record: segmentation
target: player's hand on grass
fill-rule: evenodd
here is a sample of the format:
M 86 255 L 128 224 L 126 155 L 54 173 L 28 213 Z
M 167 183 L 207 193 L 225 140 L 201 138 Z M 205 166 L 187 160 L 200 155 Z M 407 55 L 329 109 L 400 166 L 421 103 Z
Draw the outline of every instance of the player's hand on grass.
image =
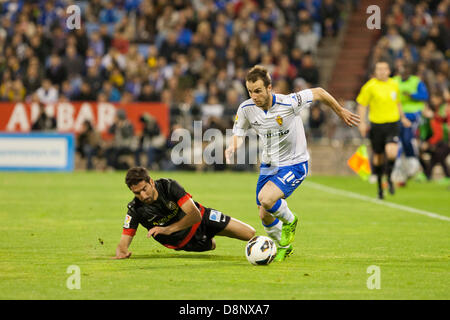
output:
M 112 259 L 123 259 L 130 258 L 130 257 L 132 253 L 133 252 L 127 251 L 128 252 L 117 251 L 115 257 L 112 257 Z
M 348 110 L 344 108 L 342 108 L 340 113 L 339 115 L 340 117 L 349 127 L 358 126 L 360 122 L 360 116 L 351 112 Z

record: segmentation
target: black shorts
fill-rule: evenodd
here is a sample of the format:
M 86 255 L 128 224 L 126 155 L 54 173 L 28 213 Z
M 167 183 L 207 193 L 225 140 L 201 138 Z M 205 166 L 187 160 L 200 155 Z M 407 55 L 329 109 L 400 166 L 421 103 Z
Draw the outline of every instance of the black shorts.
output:
M 183 247 L 177 250 L 190 251 L 194 251 L 198 252 L 212 250 L 212 238 L 218 233 L 225 229 L 232 217 L 226 215 L 219 211 L 209 208 L 205 208 L 201 223 L 193 236 L 189 242 Z
M 399 140 L 400 127 L 399 122 L 394 122 L 392 123 L 384 123 L 380 124 L 374 123 L 370 123 L 369 139 L 370 139 L 373 151 L 376 154 L 383 154 L 385 151 L 385 145 L 389 143 L 397 143 Z

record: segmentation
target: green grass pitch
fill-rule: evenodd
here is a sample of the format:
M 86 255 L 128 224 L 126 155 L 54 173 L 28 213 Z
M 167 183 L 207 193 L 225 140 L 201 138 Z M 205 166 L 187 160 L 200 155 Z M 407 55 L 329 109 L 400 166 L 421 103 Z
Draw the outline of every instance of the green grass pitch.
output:
M 300 223 L 294 243 L 295 253 L 283 263 L 273 263 L 268 266 L 251 266 L 244 256 L 245 242 L 216 236 L 217 249 L 209 252 L 197 253 L 169 250 L 146 236 L 146 230 L 140 226 L 131 246 L 132 258 L 125 260 L 111 260 L 120 237 L 127 204 L 133 196 L 124 183 L 124 172 L 106 173 L 92 172 L 60 173 L 2 173 L 0 175 L 0 299 L 273 299 L 277 300 L 304 299 L 450 299 L 450 221 L 398 208 L 390 207 L 330 190 L 343 190 L 375 198 L 375 186 L 362 181 L 357 177 L 334 177 L 310 176 L 288 200 L 289 207 L 299 215 Z M 177 179 L 196 200 L 206 206 L 212 207 L 252 225 L 261 236 L 265 234 L 259 219 L 255 202 L 255 187 L 258 173 L 214 173 L 152 172 L 152 178 L 167 177 Z M 387 195 L 387 201 L 437 214 L 442 217 L 450 217 L 449 189 L 436 183 L 421 184 L 412 182 L 405 188 L 399 189 L 394 197 Z M 81 273 L 81 289 L 69 290 L 65 283 L 70 275 L 66 269 L 72 265 L 79 266 Z M 366 270 L 372 265 L 380 267 L 380 289 L 368 289 L 367 280 L 371 275 Z

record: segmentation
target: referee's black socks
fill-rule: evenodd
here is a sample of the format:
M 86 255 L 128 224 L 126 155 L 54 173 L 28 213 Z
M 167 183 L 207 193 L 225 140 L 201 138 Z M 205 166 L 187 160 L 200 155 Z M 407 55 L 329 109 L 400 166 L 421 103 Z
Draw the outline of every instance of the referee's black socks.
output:
M 382 187 L 382 183 L 383 169 L 383 165 L 373 165 L 374 172 L 377 177 L 377 180 L 379 189 L 383 188 Z
M 391 160 L 392 159 L 388 159 L 386 165 L 386 171 L 387 177 L 389 184 L 392 184 L 391 177 L 392 172 L 395 164 L 395 159 Z
M 386 166 L 386 170 L 388 181 L 388 185 L 389 183 L 388 189 L 390 194 L 393 195 L 395 194 L 395 188 L 393 183 L 391 179 L 391 175 L 395 164 L 395 159 L 393 160 L 388 159 L 387 162 Z

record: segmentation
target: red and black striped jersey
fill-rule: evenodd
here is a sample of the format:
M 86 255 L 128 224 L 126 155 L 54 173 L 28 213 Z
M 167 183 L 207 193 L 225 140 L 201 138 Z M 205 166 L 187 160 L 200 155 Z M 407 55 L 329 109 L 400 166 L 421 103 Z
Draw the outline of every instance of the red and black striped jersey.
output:
M 139 224 L 140 224 L 148 230 L 156 226 L 166 226 L 174 223 L 183 218 L 185 214 L 180 207 L 191 197 L 177 181 L 170 179 L 160 179 L 155 181 L 155 186 L 158 192 L 158 196 L 157 200 L 150 204 L 142 202 L 135 197 L 127 206 L 128 210 L 125 219 L 123 227 L 123 234 L 134 236 Z M 176 246 L 188 235 L 192 227 L 178 231 L 169 235 L 163 235 L 159 234 L 153 238 L 164 245 Z M 200 210 L 202 206 L 196 202 L 193 202 Z

